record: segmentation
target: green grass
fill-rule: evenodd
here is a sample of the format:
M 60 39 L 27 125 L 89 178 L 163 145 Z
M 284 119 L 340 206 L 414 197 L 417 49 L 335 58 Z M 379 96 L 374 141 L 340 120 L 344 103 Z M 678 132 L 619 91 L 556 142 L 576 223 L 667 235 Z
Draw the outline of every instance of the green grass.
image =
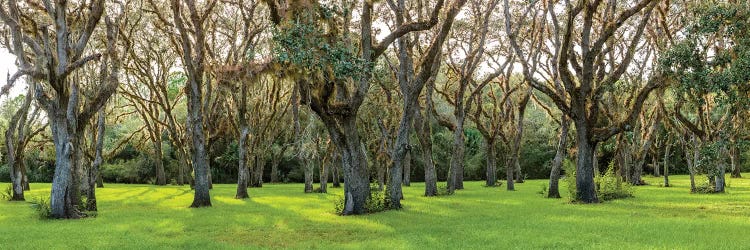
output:
M 493 249 L 528 248 L 671 249 L 734 249 L 750 247 L 750 179 L 728 179 L 730 184 L 726 194 L 703 195 L 689 194 L 687 176 L 672 177 L 674 187 L 664 188 L 657 185 L 637 187 L 634 198 L 591 205 L 569 204 L 566 199 L 544 199 L 537 193 L 546 180 L 531 180 L 517 186 L 518 192 L 508 192 L 501 188 L 484 188 L 482 182 L 469 182 L 454 196 L 422 198 L 423 184 L 417 183 L 404 189 L 404 209 L 363 216 L 340 217 L 333 214 L 333 201 L 342 189 L 329 189 L 334 194 L 303 194 L 303 184 L 266 185 L 260 189 L 250 189 L 251 199 L 233 200 L 235 185 L 216 185 L 212 193 L 213 208 L 191 209 L 187 207 L 193 199 L 189 187 L 110 184 L 97 191 L 100 211 L 97 217 L 78 220 L 38 220 L 29 204 L 0 201 L 0 249 L 118 248 L 137 249 L 168 248 L 195 248 L 206 249 L 229 248 L 312 248 L 423 249 L 488 248 Z M 27 199 L 48 195 L 50 184 L 32 184 L 32 191 L 26 194 Z M 662 179 L 646 178 L 649 183 L 658 184 Z

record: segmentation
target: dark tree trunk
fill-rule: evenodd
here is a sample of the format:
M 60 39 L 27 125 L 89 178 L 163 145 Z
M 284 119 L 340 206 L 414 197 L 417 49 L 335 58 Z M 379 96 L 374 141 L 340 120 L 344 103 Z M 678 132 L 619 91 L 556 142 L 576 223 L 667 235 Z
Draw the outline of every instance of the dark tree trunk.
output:
M 403 181 L 403 185 L 406 186 L 410 186 L 411 166 L 411 151 L 410 151 L 406 154 L 403 165 L 404 166 Z
M 312 164 L 313 160 L 312 159 L 308 159 L 308 161 L 304 163 L 303 162 L 304 172 L 304 192 L 307 193 L 311 193 L 314 191 L 313 184 L 314 180 L 313 177 L 314 165 Z
M 486 136 L 485 140 L 486 170 L 486 186 L 491 187 L 496 186 L 497 178 L 496 159 L 495 146 L 494 138 L 487 138 Z
M 241 125 L 241 129 L 240 136 L 238 144 L 238 180 L 236 193 L 235 198 L 237 199 L 241 199 L 250 198 L 247 190 L 248 186 L 249 172 L 248 173 L 247 161 L 246 142 L 249 132 L 249 127 Z
M 259 156 L 256 156 L 256 160 L 255 158 L 256 163 L 254 167 L 254 172 L 252 176 L 253 179 L 252 183 L 253 183 L 252 187 L 262 187 L 263 185 L 263 176 L 266 160 Z
M 73 190 L 72 183 L 73 181 L 72 170 L 75 140 L 69 131 L 65 111 L 59 110 L 49 110 L 50 126 L 52 131 L 55 148 L 55 171 L 52 185 L 50 201 L 51 211 L 52 218 L 79 218 L 80 214 L 73 200 Z
M 670 187 L 669 180 L 669 159 L 671 148 L 671 143 L 669 139 L 666 142 L 664 155 L 663 164 L 664 187 Z
M 725 145 L 719 151 L 718 163 L 717 161 L 716 166 L 717 169 L 715 178 L 716 177 L 714 189 L 714 192 L 719 193 L 725 193 L 725 182 L 726 166 L 726 162 L 725 157 L 729 153 Z
M 320 188 L 319 193 L 327 193 L 327 180 L 329 168 L 328 169 L 327 164 L 325 161 L 321 161 L 320 168 L 320 173 L 319 177 L 320 183 Z
M 425 196 L 438 196 L 437 183 L 437 176 L 433 160 L 432 151 L 432 147 L 431 130 L 429 118 L 431 113 L 431 96 L 433 88 L 433 85 L 428 85 L 426 93 L 427 97 L 427 106 L 424 113 L 426 118 L 420 113 L 419 109 L 415 109 L 416 115 L 415 114 L 414 127 L 420 143 L 421 151 L 421 156 L 424 162 L 425 188 Z
M 729 152 L 731 168 L 732 172 L 731 177 L 734 178 L 741 178 L 741 171 L 740 158 L 739 151 L 736 145 L 733 145 L 730 150 Z
M 103 162 L 103 158 L 102 153 L 105 128 L 105 116 L 104 107 L 99 111 L 98 120 L 97 118 L 96 137 L 94 141 L 95 145 L 95 157 L 93 162 L 88 172 L 88 183 L 85 184 L 89 186 L 87 196 L 87 202 L 86 206 L 88 211 L 97 211 L 98 207 L 96 197 L 96 185 L 99 173 L 99 168 Z
M 365 204 L 370 197 L 369 176 L 366 157 L 364 153 L 356 126 L 356 116 L 341 116 L 343 115 L 330 116 L 324 113 L 322 114 L 316 111 L 323 121 L 328 131 L 332 141 L 341 155 L 343 168 L 344 182 L 344 209 L 342 214 L 346 215 L 359 214 L 363 214 L 367 212 Z
M 656 177 L 660 177 L 661 175 L 660 169 L 659 166 L 659 161 L 656 153 L 652 155 L 652 166 L 654 170 L 654 176 Z
M 506 162 L 506 190 L 511 191 L 515 191 L 514 182 L 514 174 L 515 170 L 513 161 L 513 157 L 507 157 Z
M 332 187 L 335 188 L 340 188 L 340 173 L 342 165 L 341 161 L 340 154 L 334 151 L 334 155 L 333 164 L 331 168 L 332 182 Z
M 390 203 L 391 207 L 397 209 L 402 207 L 400 202 L 402 198 L 402 179 L 404 175 L 404 166 L 410 163 L 406 163 L 408 154 L 411 149 L 409 142 L 409 134 L 415 113 L 414 109 L 418 104 L 417 99 L 413 96 L 409 95 L 404 97 L 403 112 L 400 122 L 397 136 L 393 150 L 393 157 L 391 167 L 389 170 L 390 177 L 389 178 L 388 188 Z
M 559 181 L 563 162 L 567 153 L 568 143 L 568 135 L 570 122 L 569 122 L 567 117 L 563 117 L 561 121 L 561 125 L 559 139 L 557 147 L 555 156 L 552 162 L 549 184 L 549 187 L 547 197 L 550 198 L 561 198 L 559 191 Z
M 164 167 L 163 162 L 163 155 L 161 141 L 161 136 L 157 133 L 157 137 L 154 142 L 154 158 L 156 166 L 156 183 L 154 184 L 162 186 L 167 184 L 166 176 Z
M 465 141 L 463 127 L 464 120 L 463 113 L 463 106 L 457 106 L 455 110 L 462 110 L 456 112 L 456 127 L 453 134 L 453 142 L 452 146 L 453 152 L 452 151 L 448 180 L 448 192 L 452 193 L 456 190 L 463 189 L 463 171 L 464 159 Z
M 203 126 L 203 113 L 201 109 L 201 104 L 202 94 L 200 89 L 201 87 L 199 83 L 191 79 L 191 94 L 188 102 L 189 108 L 189 114 L 191 118 L 189 123 L 193 148 L 192 160 L 193 164 L 195 178 L 194 187 L 195 190 L 194 199 L 191 205 L 192 208 L 212 206 L 209 191 L 210 187 L 209 167 L 208 165 L 207 152 L 205 146 L 205 138 Z
M 575 122 L 577 138 L 577 147 L 578 153 L 577 157 L 576 178 L 576 187 L 577 189 L 576 200 L 585 203 L 598 203 L 599 201 L 597 196 L 594 182 L 593 161 L 593 155 L 597 143 L 590 140 L 589 132 L 588 122 L 584 119 L 585 115 L 576 118 Z
M 23 156 L 26 143 L 26 138 L 27 122 L 27 118 L 32 99 L 33 91 L 33 87 L 29 84 L 23 104 L 12 117 L 9 123 L 5 134 L 6 156 L 6 162 L 10 169 L 10 177 L 12 185 L 12 192 L 11 201 L 24 201 L 25 184 L 28 185 L 25 172 L 26 172 Z

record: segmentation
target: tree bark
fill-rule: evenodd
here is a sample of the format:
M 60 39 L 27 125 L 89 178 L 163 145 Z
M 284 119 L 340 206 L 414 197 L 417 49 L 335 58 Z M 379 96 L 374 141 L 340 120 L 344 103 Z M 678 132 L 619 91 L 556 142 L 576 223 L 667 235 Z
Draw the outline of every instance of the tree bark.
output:
M 560 134 L 555 156 L 552 162 L 547 198 L 561 198 L 559 191 L 559 182 L 563 161 L 567 153 L 568 143 L 568 135 L 570 122 L 569 122 L 568 118 L 563 115 L 561 122 Z
M 736 145 L 732 145 L 729 152 L 731 168 L 732 172 L 731 177 L 734 178 L 742 178 L 741 174 L 740 159 L 739 151 Z
M 413 110 L 416 112 L 414 122 L 414 126 L 421 148 L 421 156 L 424 162 L 425 188 L 425 196 L 429 197 L 438 195 L 437 184 L 437 176 L 433 160 L 432 149 L 431 128 L 429 118 L 432 111 L 432 99 L 431 97 L 433 89 L 432 85 L 428 83 L 426 94 L 426 105 L 424 114 L 426 119 L 418 109 Z
M 337 153 L 334 149 L 334 155 L 333 164 L 331 168 L 332 182 L 332 187 L 335 188 L 340 188 L 340 179 L 341 159 L 339 153 Z
M 327 183 L 329 168 L 328 169 L 327 164 L 325 161 L 321 161 L 320 168 L 320 173 L 319 178 L 320 184 L 319 189 L 320 187 L 319 193 L 327 193 Z
M 105 119 L 106 115 L 103 107 L 99 112 L 97 121 L 95 145 L 95 153 L 94 160 L 88 172 L 88 183 L 85 184 L 89 186 L 87 196 L 87 202 L 86 207 L 88 211 L 97 211 L 98 209 L 96 196 L 96 192 L 97 176 L 99 176 L 99 168 L 103 162 L 103 158 L 102 154 L 104 137 L 105 129 Z
M 24 185 L 24 181 L 26 177 L 25 173 L 24 154 L 26 142 L 26 138 L 27 122 L 27 118 L 33 97 L 33 86 L 29 84 L 23 105 L 18 109 L 9 122 L 5 135 L 6 153 L 6 162 L 10 169 L 10 177 L 12 185 L 12 194 L 11 201 L 25 201 L 24 193 L 25 189 Z
M 156 185 L 162 186 L 167 184 L 166 176 L 164 167 L 163 162 L 163 154 L 161 142 L 161 138 L 160 134 L 156 134 L 157 138 L 154 142 L 154 157 L 156 168 Z
M 235 199 L 241 199 L 250 198 L 247 190 L 248 186 L 249 172 L 248 173 L 247 160 L 246 143 L 249 132 L 249 128 L 242 122 L 240 124 L 241 129 L 240 136 L 238 144 L 238 181 Z
M 669 180 L 669 158 L 672 144 L 668 137 L 667 141 L 666 142 L 664 156 L 663 162 L 663 166 L 664 170 L 663 171 L 664 183 L 664 187 L 670 187 Z
M 486 136 L 485 141 L 486 173 L 486 186 L 491 187 L 496 186 L 497 178 L 496 159 L 495 146 L 494 138 L 487 138 Z
M 577 201 L 585 203 L 599 203 L 594 182 L 593 159 L 594 150 L 597 143 L 590 140 L 588 122 L 585 119 L 585 115 L 581 116 L 576 116 L 574 124 L 576 128 L 577 146 L 578 150 L 576 172 Z
M 314 167 L 312 159 L 307 159 L 309 160 L 305 162 L 303 168 L 304 166 L 304 192 L 307 193 L 311 193 L 314 191 L 313 184 L 314 181 L 313 176 Z
M 403 164 L 404 168 L 403 179 L 403 185 L 406 186 L 410 186 L 411 184 L 410 180 L 411 170 L 411 151 L 408 151 L 406 155 Z

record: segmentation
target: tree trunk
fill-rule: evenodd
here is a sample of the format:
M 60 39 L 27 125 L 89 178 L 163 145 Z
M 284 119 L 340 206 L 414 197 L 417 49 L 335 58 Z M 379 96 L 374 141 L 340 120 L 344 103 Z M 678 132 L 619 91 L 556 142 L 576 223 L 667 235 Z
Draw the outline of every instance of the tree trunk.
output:
M 105 128 L 105 113 L 103 107 L 99 112 L 97 122 L 95 145 L 95 157 L 93 162 L 88 172 L 88 183 L 85 184 L 89 186 L 87 196 L 87 202 L 86 206 L 88 211 L 97 211 L 98 208 L 97 203 L 95 190 L 99 173 L 99 168 L 103 162 L 103 158 L 102 153 Z
M 559 182 L 563 161 L 567 153 L 568 143 L 568 135 L 570 122 L 569 122 L 567 117 L 563 117 L 561 120 L 561 125 L 559 139 L 557 147 L 555 156 L 552 162 L 547 198 L 561 198 L 559 191 Z
M 589 132 L 591 133 L 590 129 L 584 115 L 580 116 L 576 116 L 575 122 L 577 142 L 577 148 L 578 152 L 577 156 L 576 177 L 576 187 L 577 189 L 576 200 L 585 203 L 598 203 L 599 201 L 597 196 L 594 182 L 593 163 L 593 155 L 597 143 L 590 140 Z
M 403 181 L 403 185 L 406 186 L 410 186 L 411 165 L 411 151 L 410 151 L 406 154 L 403 165 L 404 166 Z
M 6 155 L 6 162 L 9 167 L 10 177 L 12 185 L 12 194 L 11 201 L 25 201 L 24 193 L 25 166 L 23 156 L 25 145 L 25 131 L 27 126 L 26 121 L 33 96 L 33 87 L 29 84 L 24 102 L 20 108 L 18 109 L 9 122 L 5 135 Z
M 383 191 L 385 189 L 386 167 L 385 168 L 386 163 L 382 162 L 384 161 L 379 158 L 381 157 L 376 157 L 375 163 L 376 165 L 377 177 L 378 189 L 379 191 Z
M 463 189 L 463 170 L 464 160 L 465 142 L 463 127 L 464 129 L 464 118 L 462 114 L 463 107 L 458 107 L 457 105 L 456 110 L 462 110 L 456 112 L 456 127 L 453 134 L 453 151 L 451 158 L 448 180 L 448 192 L 452 193 L 456 190 Z
M 716 164 L 717 170 L 715 185 L 714 188 L 714 192 L 719 193 L 724 193 L 725 191 L 725 183 L 726 163 L 725 156 L 729 153 L 725 145 L 719 150 L 719 154 L 718 161 Z
M 156 183 L 154 184 L 161 186 L 166 185 L 167 183 L 164 166 L 163 163 L 163 155 L 161 142 L 161 138 L 159 134 L 156 134 L 157 138 L 156 139 L 153 143 L 154 143 L 154 155 L 156 166 Z
M 658 158 L 656 153 L 652 155 L 652 161 L 654 172 L 654 176 L 656 177 L 660 177 L 661 175 L 660 171 Z
M 265 164 L 266 163 L 265 159 L 259 156 L 256 156 L 256 165 L 255 165 L 253 177 L 254 177 L 253 186 L 254 187 L 262 187 L 263 185 L 263 176 Z
M 485 138 L 485 143 L 486 167 L 486 186 L 491 187 L 496 186 L 497 178 L 496 159 L 494 138 Z
M 417 98 L 408 95 L 404 97 L 403 112 L 400 122 L 397 136 L 392 153 L 393 157 L 391 167 L 389 171 L 390 174 L 388 188 L 390 203 L 391 207 L 397 209 L 402 208 L 400 201 L 402 198 L 402 179 L 404 175 L 404 165 L 408 165 L 407 160 L 407 155 L 411 149 L 409 141 L 409 134 L 415 113 L 414 108 L 418 105 Z
M 319 177 L 320 183 L 320 189 L 319 193 L 327 193 L 327 182 L 328 172 L 329 170 L 326 163 L 327 162 L 321 161 L 320 168 L 320 173 Z
M 684 150 L 689 171 L 691 192 L 692 193 L 696 192 L 695 175 L 695 169 L 699 155 L 699 145 L 698 145 L 694 135 L 692 135 L 690 141 L 693 145 L 688 145 L 688 143 L 684 143 L 685 149 Z
M 437 183 L 437 176 L 432 156 L 432 149 L 431 130 L 429 116 L 431 113 L 431 94 L 433 90 L 432 85 L 428 84 L 426 94 L 427 98 L 427 106 L 424 113 L 427 118 L 424 117 L 418 108 L 415 108 L 414 128 L 420 143 L 421 151 L 421 156 L 424 162 L 425 188 L 425 196 L 438 196 Z
M 313 178 L 314 165 L 312 163 L 313 160 L 310 160 L 305 163 L 304 164 L 304 192 L 307 193 L 311 193 L 314 191 L 313 184 L 314 181 Z
M 331 168 L 332 182 L 332 187 L 335 188 L 340 188 L 340 173 L 342 165 L 341 161 L 340 154 L 334 151 L 334 155 L 333 164 Z
M 240 136 L 238 144 L 238 181 L 235 199 L 241 199 L 250 198 L 247 190 L 249 173 L 247 166 L 247 162 L 246 141 L 249 133 L 249 129 L 244 123 L 241 129 Z
M 741 174 L 740 159 L 739 151 L 736 145 L 733 145 L 730 150 L 729 152 L 731 168 L 732 172 L 731 177 L 734 178 L 742 178 Z
M 669 159 L 671 147 L 672 146 L 669 139 L 666 142 L 663 163 L 663 167 L 664 187 L 668 187 L 670 186 L 669 181 Z
M 50 110 L 49 115 L 50 123 L 50 127 L 52 131 L 55 148 L 55 170 L 50 197 L 51 215 L 54 218 L 77 218 L 81 216 L 77 209 L 72 197 L 73 189 L 72 184 L 73 180 L 72 171 L 74 148 L 74 141 L 69 130 L 65 112 L 62 110 Z
M 513 162 L 513 157 L 509 156 L 506 160 L 506 190 L 511 191 L 515 191 L 514 185 L 514 181 L 515 165 Z
M 191 80 L 190 88 L 193 89 L 188 101 L 190 118 L 189 126 L 191 126 L 190 133 L 193 149 L 192 159 L 195 178 L 194 187 L 195 185 L 195 192 L 194 199 L 190 207 L 196 208 L 201 207 L 211 206 L 210 191 L 209 163 L 207 157 L 207 152 L 205 146 L 205 138 L 203 124 L 203 113 L 201 107 L 202 94 L 200 90 L 200 84 L 194 80 Z
M 332 141 L 341 155 L 343 168 L 344 180 L 344 206 L 343 215 L 362 214 L 368 212 L 365 205 L 370 196 L 369 177 L 366 158 L 356 126 L 356 117 L 339 115 L 335 116 L 318 113 L 326 126 Z

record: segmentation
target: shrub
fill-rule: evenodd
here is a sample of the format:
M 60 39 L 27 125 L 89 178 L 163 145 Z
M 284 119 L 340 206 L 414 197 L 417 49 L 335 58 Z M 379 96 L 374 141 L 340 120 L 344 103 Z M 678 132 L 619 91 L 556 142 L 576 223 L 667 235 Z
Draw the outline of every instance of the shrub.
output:
M 384 211 L 392 209 L 390 202 L 388 193 L 384 190 L 380 191 L 377 185 L 371 185 L 370 190 L 370 197 L 366 200 L 365 207 L 367 213 L 375 213 Z M 345 207 L 345 200 L 344 196 L 338 196 L 334 201 L 334 213 L 342 216 Z
M 565 159 L 562 166 L 565 173 L 563 180 L 567 185 L 567 189 L 569 194 L 569 198 L 572 202 L 573 201 L 575 200 L 577 196 L 576 179 L 576 165 L 571 160 L 567 159 Z
M 543 196 L 541 197 L 547 197 L 548 191 L 548 186 L 546 184 L 542 184 L 540 185 L 541 187 L 540 191 L 536 192 L 541 195 Z
M 595 183 L 597 196 L 600 201 L 605 201 L 609 200 L 633 197 L 633 188 L 628 184 L 623 182 L 619 176 L 614 172 L 614 161 L 611 161 L 604 175 L 600 176 L 595 176 L 594 181 Z M 566 159 L 563 164 L 563 168 L 566 174 L 564 180 L 567 183 L 570 200 L 574 202 L 577 196 L 576 181 L 576 165 L 570 160 Z
M 628 184 L 623 182 L 619 176 L 615 173 L 614 168 L 614 161 L 611 161 L 604 175 L 595 177 L 595 181 L 597 189 L 597 195 L 600 201 L 605 201 L 609 200 L 626 198 L 633 197 L 633 188 Z
M 8 184 L 5 189 L 2 190 L 2 193 L 0 193 L 0 199 L 7 201 L 13 200 L 12 199 L 13 195 L 13 191 L 12 184 Z
M 47 219 L 51 218 L 51 208 L 48 198 L 37 197 L 33 199 L 32 203 L 32 207 L 35 211 L 40 219 Z

